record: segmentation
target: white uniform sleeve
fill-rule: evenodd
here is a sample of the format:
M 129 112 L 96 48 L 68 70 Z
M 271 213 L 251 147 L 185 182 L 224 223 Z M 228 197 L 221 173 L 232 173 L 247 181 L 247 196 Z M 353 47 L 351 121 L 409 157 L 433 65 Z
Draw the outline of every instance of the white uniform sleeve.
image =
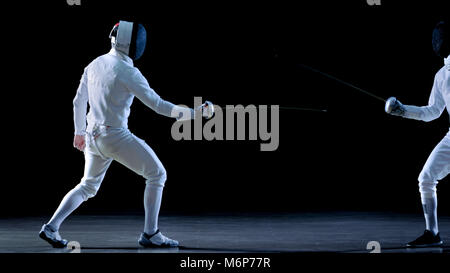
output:
M 86 115 L 88 99 L 87 80 L 87 73 L 85 69 L 83 74 L 73 102 L 74 119 L 75 135 L 84 135 L 86 128 Z
M 132 94 L 145 104 L 145 105 L 153 110 L 157 113 L 165 116 L 180 119 L 193 119 L 193 109 L 188 108 L 175 105 L 170 102 L 163 100 L 149 85 L 146 79 L 137 68 L 133 68 L 131 77 L 127 80 L 124 83 Z
M 439 87 L 439 71 L 435 77 L 433 87 L 429 99 L 428 105 L 420 107 L 411 105 L 404 105 L 405 113 L 404 117 L 412 119 L 421 120 L 427 122 L 431 121 L 439 117 L 442 113 L 445 108 L 445 102 L 441 91 Z

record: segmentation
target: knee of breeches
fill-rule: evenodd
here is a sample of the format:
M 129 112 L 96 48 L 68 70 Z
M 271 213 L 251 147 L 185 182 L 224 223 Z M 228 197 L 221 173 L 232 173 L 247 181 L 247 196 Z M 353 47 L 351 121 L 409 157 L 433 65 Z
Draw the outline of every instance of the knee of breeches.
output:
M 95 196 L 97 192 L 99 187 L 94 185 L 91 183 L 89 183 L 89 181 L 84 180 L 78 184 L 75 188 L 80 191 L 81 194 L 84 200 L 85 201 Z
M 164 187 L 165 183 L 165 182 L 167 179 L 167 173 L 164 167 L 163 168 L 162 166 L 148 174 L 145 175 L 146 180 L 146 184 L 153 186 L 160 187 Z
M 436 194 L 436 189 L 437 181 L 427 180 L 419 180 L 419 192 L 421 193 L 422 197 L 429 198 L 431 198 L 435 196 Z
M 434 176 L 429 168 L 424 168 L 419 175 L 418 180 L 420 185 L 420 183 L 423 183 L 429 181 L 433 181 L 437 180 L 435 176 Z

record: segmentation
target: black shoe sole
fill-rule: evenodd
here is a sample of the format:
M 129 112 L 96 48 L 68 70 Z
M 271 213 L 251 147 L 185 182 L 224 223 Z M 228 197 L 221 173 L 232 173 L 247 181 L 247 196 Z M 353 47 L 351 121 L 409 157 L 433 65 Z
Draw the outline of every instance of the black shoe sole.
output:
M 68 245 L 61 242 L 57 241 L 56 242 L 49 238 L 45 235 L 45 231 L 44 233 L 43 231 L 39 233 L 39 237 L 47 242 L 55 248 L 64 248 Z
M 162 245 L 154 245 L 156 244 L 145 245 L 140 242 L 138 242 L 139 244 L 140 245 L 145 248 L 161 248 L 159 249 L 164 248 L 164 249 L 171 248 L 178 248 L 178 246 Z
M 426 248 L 431 247 L 429 248 L 434 247 L 443 247 L 443 241 L 439 241 L 441 242 L 436 243 L 420 245 L 413 245 L 407 244 L 406 247 L 409 248 Z

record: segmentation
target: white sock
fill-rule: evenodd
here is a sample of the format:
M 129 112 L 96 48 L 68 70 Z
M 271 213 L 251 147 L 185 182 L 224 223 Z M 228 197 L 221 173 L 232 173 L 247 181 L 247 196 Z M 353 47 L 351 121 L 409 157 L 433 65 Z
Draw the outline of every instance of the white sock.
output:
M 435 195 L 431 197 L 422 197 L 422 203 L 423 209 L 426 225 L 426 229 L 429 230 L 435 235 L 439 232 L 438 228 L 437 211 L 437 196 Z
M 158 227 L 158 217 L 162 198 L 163 188 L 162 186 L 158 186 L 146 184 L 144 195 L 145 220 L 144 231 L 146 234 L 151 235 L 157 231 Z
M 58 208 L 51 219 L 47 224 L 54 228 L 57 232 L 59 229 L 61 224 L 65 219 L 68 216 L 84 201 L 83 196 L 83 195 L 80 189 L 76 188 L 75 188 L 68 192 L 61 202 Z

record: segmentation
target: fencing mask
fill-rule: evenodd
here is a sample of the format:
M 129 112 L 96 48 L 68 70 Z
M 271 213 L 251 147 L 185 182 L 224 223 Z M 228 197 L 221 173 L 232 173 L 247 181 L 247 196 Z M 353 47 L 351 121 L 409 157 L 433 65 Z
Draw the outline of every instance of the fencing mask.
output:
M 115 25 L 112 30 L 109 37 L 111 40 L 112 47 L 121 52 L 127 55 L 134 60 L 138 60 L 143 54 L 146 46 L 146 41 L 147 37 L 145 27 L 141 24 L 136 24 L 132 22 L 121 21 Z
M 434 50 L 437 55 L 443 58 L 447 58 L 450 54 L 450 37 L 449 26 L 447 22 L 441 21 L 436 26 L 433 32 L 432 39 L 433 50 Z

